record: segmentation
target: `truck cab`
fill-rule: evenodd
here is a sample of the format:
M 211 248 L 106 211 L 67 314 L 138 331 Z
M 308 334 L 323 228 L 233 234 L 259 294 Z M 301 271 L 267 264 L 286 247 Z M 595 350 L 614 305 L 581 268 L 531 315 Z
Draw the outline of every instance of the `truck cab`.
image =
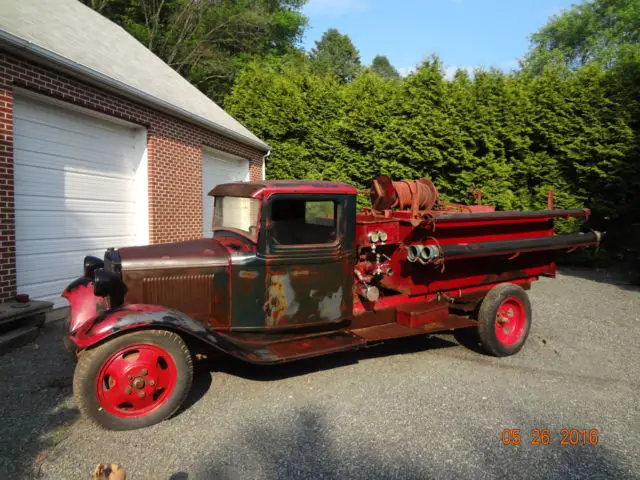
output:
M 355 260 L 355 214 L 356 190 L 349 185 L 322 181 L 271 181 L 260 183 L 225 184 L 214 188 L 210 193 L 214 198 L 213 238 L 226 246 L 230 253 L 230 325 L 232 329 L 255 330 L 274 330 L 341 322 L 349 317 L 353 306 L 353 267 Z

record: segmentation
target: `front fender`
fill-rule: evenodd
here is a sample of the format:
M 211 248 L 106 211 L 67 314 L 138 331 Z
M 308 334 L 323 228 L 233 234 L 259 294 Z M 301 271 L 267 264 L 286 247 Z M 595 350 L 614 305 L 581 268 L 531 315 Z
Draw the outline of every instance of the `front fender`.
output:
M 111 336 L 130 330 L 153 327 L 163 328 L 193 336 L 221 349 L 219 337 L 209 330 L 201 323 L 180 312 L 155 305 L 137 304 L 130 304 L 95 316 L 86 326 L 72 333 L 71 338 L 80 349 L 86 349 L 98 343 Z
M 105 312 L 107 308 L 106 298 L 95 296 L 91 279 L 87 277 L 80 277 L 71 283 L 63 292 L 61 296 L 68 300 L 70 304 L 70 317 L 69 332 L 72 334 L 82 329 L 97 316 Z

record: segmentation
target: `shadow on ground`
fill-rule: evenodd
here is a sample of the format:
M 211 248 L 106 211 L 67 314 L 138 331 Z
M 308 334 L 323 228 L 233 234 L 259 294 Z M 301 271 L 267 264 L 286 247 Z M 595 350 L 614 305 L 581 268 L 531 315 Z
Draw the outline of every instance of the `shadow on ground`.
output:
M 436 349 L 456 347 L 458 344 L 436 335 L 429 336 L 422 335 L 390 340 L 363 349 L 343 352 L 277 365 L 256 365 L 244 362 L 228 355 L 221 354 L 211 351 L 209 357 L 196 363 L 193 384 L 189 395 L 176 415 L 179 415 L 194 405 L 207 394 L 212 382 L 211 373 L 221 372 L 251 380 L 260 381 L 273 381 L 311 374 L 315 372 L 337 368 L 355 364 L 361 360 L 387 356 L 400 355 Z M 468 348 L 476 348 L 471 344 L 467 344 Z
M 640 276 L 632 271 L 622 268 L 583 268 L 564 266 L 558 267 L 558 273 L 566 276 L 570 276 L 601 283 L 613 285 L 628 291 L 640 292 Z
M 503 445 L 500 439 L 501 425 L 492 426 L 490 434 L 477 423 L 477 430 L 467 431 L 458 447 L 466 450 L 466 462 L 454 462 L 445 455 L 450 445 L 436 445 L 432 450 L 428 446 L 434 446 L 433 438 L 447 438 L 446 432 L 424 432 L 424 443 L 408 444 L 401 452 L 387 446 L 384 433 L 377 438 L 358 438 L 358 425 L 350 425 L 359 441 L 348 443 L 341 441 L 339 447 L 334 447 L 336 434 L 327 420 L 331 413 L 312 406 L 297 412 L 295 424 L 278 427 L 277 418 L 268 425 L 253 425 L 237 433 L 243 454 L 232 464 L 220 464 L 216 455 L 203 459 L 201 465 L 192 473 L 182 471 L 173 473 L 170 480 L 184 480 L 192 478 L 280 478 L 370 479 L 377 478 L 391 479 L 460 478 L 634 478 L 614 452 L 601 445 L 582 445 L 560 446 L 560 435 L 555 435 L 551 444 L 544 446 L 531 446 L 530 428 L 536 425 L 550 425 L 549 419 L 542 420 L 522 419 L 522 443 L 518 445 Z M 461 434 L 451 431 L 451 438 Z
M 268 366 L 255 365 L 240 361 L 232 357 L 226 356 L 220 360 L 215 360 L 215 369 L 230 374 L 253 380 L 270 381 L 310 374 L 319 371 L 332 369 L 354 364 L 361 360 L 374 358 L 413 353 L 436 349 L 456 347 L 457 344 L 437 336 L 430 336 L 423 335 L 390 340 L 361 349 L 349 351 L 302 360 L 294 362 Z
M 72 397 L 72 381 L 75 362 L 61 344 L 62 332 L 61 321 L 54 324 L 45 326 L 35 343 L 26 346 L 0 357 L 0 419 L 0 478 L 31 478 L 36 475 L 50 448 L 64 441 L 71 424 L 80 416 Z

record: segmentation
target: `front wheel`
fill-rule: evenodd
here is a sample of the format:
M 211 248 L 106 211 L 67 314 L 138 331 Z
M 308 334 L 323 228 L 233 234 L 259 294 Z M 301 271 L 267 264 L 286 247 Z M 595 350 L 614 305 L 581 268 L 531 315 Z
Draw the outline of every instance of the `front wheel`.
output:
M 531 325 L 531 306 L 527 294 L 520 286 L 506 282 L 491 289 L 482 302 L 479 310 L 478 319 L 480 323 L 478 327 L 478 334 L 481 344 L 488 353 L 500 357 L 512 355 L 520 351 L 526 341 Z
M 190 352 L 182 339 L 176 333 L 160 330 L 144 330 L 117 337 L 95 348 L 82 352 L 78 360 L 73 381 L 74 395 L 81 412 L 103 428 L 114 430 L 128 430 L 150 426 L 163 420 L 175 413 L 187 396 L 193 377 L 193 366 Z

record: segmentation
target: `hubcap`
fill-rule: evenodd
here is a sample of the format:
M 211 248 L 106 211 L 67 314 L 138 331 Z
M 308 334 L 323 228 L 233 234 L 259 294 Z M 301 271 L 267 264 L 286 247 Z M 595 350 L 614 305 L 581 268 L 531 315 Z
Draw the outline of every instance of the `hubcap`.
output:
M 159 408 L 170 396 L 175 387 L 177 379 L 177 369 L 173 358 L 161 347 L 148 344 L 141 344 L 126 347 L 115 352 L 104 362 L 99 372 L 96 385 L 97 395 L 101 405 L 106 411 L 116 416 L 130 418 L 144 416 Z
M 496 316 L 495 327 L 496 336 L 499 342 L 506 346 L 514 345 L 522 336 L 526 322 L 526 311 L 521 300 L 515 297 L 509 297 L 502 302 L 498 308 Z

